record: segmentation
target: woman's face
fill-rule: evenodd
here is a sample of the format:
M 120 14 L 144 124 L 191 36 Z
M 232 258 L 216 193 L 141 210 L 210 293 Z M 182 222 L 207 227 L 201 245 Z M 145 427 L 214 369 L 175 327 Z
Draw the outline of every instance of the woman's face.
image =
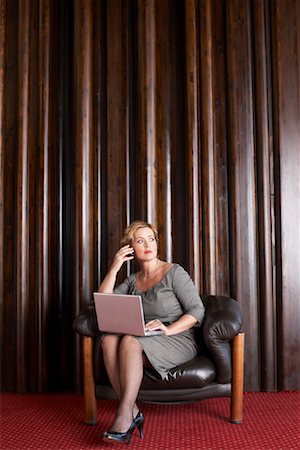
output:
M 155 238 L 154 234 L 151 228 L 146 227 L 144 228 L 140 228 L 134 233 L 131 245 L 134 250 L 134 254 L 136 259 L 143 262 L 150 261 L 157 257 L 157 242 Z

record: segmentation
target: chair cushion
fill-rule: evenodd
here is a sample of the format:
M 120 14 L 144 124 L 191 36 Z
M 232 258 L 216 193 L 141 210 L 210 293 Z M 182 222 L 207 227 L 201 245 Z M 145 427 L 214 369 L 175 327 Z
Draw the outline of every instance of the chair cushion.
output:
M 172 389 L 201 388 L 213 381 L 216 377 L 216 372 L 213 363 L 205 356 L 199 355 L 191 361 L 171 369 L 166 380 L 162 380 L 154 369 L 145 369 L 145 373 L 142 384 L 141 389 L 153 389 L 157 390 Z
M 216 371 L 214 365 L 209 358 L 203 355 L 200 355 L 188 362 L 172 369 L 169 374 L 168 379 L 162 380 L 157 372 L 151 368 L 146 368 L 143 379 L 141 389 L 146 390 L 182 389 L 189 388 L 201 388 L 216 379 Z M 101 339 L 97 339 L 95 343 L 95 362 L 94 367 L 95 383 L 101 385 L 105 385 L 109 384 L 108 378 L 106 372 L 101 349 Z

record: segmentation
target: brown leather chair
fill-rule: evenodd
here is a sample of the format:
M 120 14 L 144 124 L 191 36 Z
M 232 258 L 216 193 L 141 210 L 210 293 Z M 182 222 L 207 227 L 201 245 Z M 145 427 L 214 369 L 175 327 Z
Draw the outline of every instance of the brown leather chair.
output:
M 231 397 L 231 408 L 230 419 L 232 423 L 241 423 L 243 410 L 244 356 L 244 333 L 241 333 L 242 317 L 239 304 L 231 298 L 222 296 L 206 295 L 201 297 L 206 309 L 203 324 L 197 329 L 197 338 L 200 351 L 198 356 L 192 360 L 171 370 L 168 380 L 161 380 L 153 368 L 145 368 L 144 375 L 138 398 L 138 400 L 146 402 L 165 403 L 193 401 L 215 397 Z M 83 336 L 84 385 L 85 419 L 86 424 L 95 424 L 97 415 L 96 404 L 96 398 L 115 398 L 114 393 L 109 383 L 103 361 L 100 340 L 101 334 L 98 329 L 94 306 L 90 304 L 75 318 L 73 326 L 75 331 Z

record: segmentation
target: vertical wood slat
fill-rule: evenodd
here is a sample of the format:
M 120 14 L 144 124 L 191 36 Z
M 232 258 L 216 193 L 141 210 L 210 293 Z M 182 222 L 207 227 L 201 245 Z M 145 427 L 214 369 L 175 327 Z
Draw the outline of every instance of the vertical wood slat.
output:
M 275 390 L 277 369 L 276 344 L 276 304 L 274 288 L 273 269 L 275 262 L 273 258 L 273 233 L 272 212 L 273 204 L 272 197 L 274 197 L 272 167 L 272 143 L 270 137 L 272 133 L 270 129 L 270 117 L 268 82 L 268 65 L 269 60 L 267 39 L 266 6 L 265 2 L 255 1 L 253 5 L 253 16 L 255 32 L 254 37 L 255 81 L 256 121 L 259 125 L 256 129 L 256 146 L 258 181 L 258 207 L 259 211 L 258 218 L 260 266 L 260 291 L 261 313 L 261 330 L 262 368 L 261 372 L 262 378 L 262 389 L 269 391 Z
M 212 80 L 213 122 L 214 126 L 212 131 L 213 135 L 214 149 L 215 189 L 215 250 L 216 292 L 225 295 L 229 295 L 230 289 L 230 285 L 229 244 L 229 225 L 228 180 L 227 136 L 226 121 L 227 113 L 226 106 L 227 108 L 226 96 L 227 92 L 226 77 L 226 59 L 225 55 L 226 43 L 226 24 L 224 20 L 227 3 L 220 0 L 211 0 L 211 24 L 210 28 L 212 35 Z M 205 256 L 203 265 L 205 268 Z M 204 229 L 202 234 L 206 234 Z M 206 277 L 204 277 L 204 282 L 206 281 Z
M 126 184 L 126 174 L 128 169 L 126 165 L 128 136 L 127 135 L 127 118 L 129 102 L 127 95 L 127 49 L 128 31 L 126 17 L 126 12 L 120 0 L 114 0 L 107 3 L 107 43 L 107 157 L 106 161 L 107 181 L 106 187 L 107 203 L 107 264 L 110 265 L 113 257 L 119 246 L 119 242 L 123 231 L 126 225 L 127 211 L 127 198 L 126 190 L 130 188 Z M 118 30 L 123 30 L 120 34 Z
M 37 245 L 38 249 L 37 264 L 37 305 L 38 327 L 37 337 L 38 341 L 38 353 L 39 391 L 43 391 L 47 385 L 47 372 L 46 337 L 49 296 L 50 280 L 49 278 L 50 266 L 49 258 L 51 253 L 49 232 L 51 232 L 51 225 L 49 222 L 49 213 L 51 209 L 51 200 L 49 164 L 49 106 L 50 101 L 49 96 L 50 33 L 50 10 L 49 0 L 42 0 L 40 4 L 39 31 L 39 85 L 40 89 L 39 96 L 39 146 L 40 150 L 39 159 L 39 165 L 40 171 L 37 188 L 38 205 L 37 218 Z M 53 209 L 50 214 L 56 214 Z
M 170 47 L 171 33 L 170 29 L 168 4 L 166 0 L 157 3 L 156 20 L 157 57 L 156 72 L 156 125 L 157 173 L 157 216 L 159 210 L 159 253 L 160 257 L 168 261 L 172 261 L 172 250 L 171 201 L 171 138 L 170 121 L 172 102 L 170 91 L 171 69 Z
M 76 300 L 76 311 L 79 311 L 83 304 L 90 300 L 93 282 L 92 278 L 93 270 L 93 176 L 93 164 L 92 133 L 93 115 L 92 92 L 93 87 L 92 64 L 93 12 L 91 0 L 80 0 L 75 3 L 75 85 L 76 110 L 75 115 L 75 226 L 75 254 L 76 286 L 74 286 L 74 293 Z
M 189 243 L 181 237 L 187 235 L 188 227 L 188 210 L 189 212 L 187 173 L 186 140 L 186 65 L 181 63 L 185 58 L 186 51 L 185 8 L 185 2 L 172 4 L 169 14 L 169 30 L 170 34 L 169 57 L 172 62 L 170 73 L 172 82 L 169 87 L 171 103 L 169 121 L 170 119 L 170 166 L 171 176 L 169 189 L 171 190 L 171 215 L 172 227 L 171 231 L 172 245 L 172 255 L 173 261 L 180 263 L 189 270 Z
M 4 257 L 4 180 L 4 101 L 5 83 L 6 47 L 6 0 L 0 0 L 0 326 L 1 330 L 0 335 L 0 347 L 4 348 L 5 337 L 4 328 L 4 306 L 1 299 L 4 299 L 4 264 L 5 266 Z M 3 373 L 1 373 L 0 377 L 3 378 Z
M 75 190 L 75 203 L 74 207 L 75 217 L 74 228 L 75 232 L 74 239 L 75 246 L 74 279 L 73 293 L 76 313 L 80 311 L 84 304 L 90 301 L 93 290 L 93 244 L 94 240 L 93 231 L 93 156 L 92 139 L 93 113 L 92 92 L 93 86 L 92 63 L 93 15 L 93 0 L 78 0 L 74 6 L 74 28 L 75 80 L 74 86 L 75 90 Z M 79 364 L 81 355 L 79 337 L 77 336 L 76 342 L 77 384 L 79 386 Z
M 26 375 L 26 338 L 28 330 L 28 321 L 29 261 L 29 217 L 28 213 L 29 193 L 29 172 L 28 149 L 29 104 L 29 36 L 30 24 L 29 20 L 30 4 L 29 0 L 19 1 L 18 58 L 19 81 L 18 84 L 19 100 L 18 109 L 19 126 L 18 133 L 18 162 L 17 185 L 16 241 L 16 264 L 17 270 L 16 291 L 17 355 L 16 359 L 17 363 L 17 389 L 20 393 L 26 391 L 26 386 L 27 382 Z
M 4 242 L 4 136 L 4 108 L 5 76 L 5 70 L 6 54 L 5 50 L 6 46 L 6 0 L 1 0 L 0 3 L 0 297 L 3 298 L 4 294 L 4 248 L 3 244 Z M 2 318 L 3 320 L 2 302 L 0 308 L 0 316 L 1 336 L 0 338 L 2 347 L 3 343 L 3 325 Z
M 292 0 L 287 0 L 283 3 L 277 0 L 271 4 L 273 24 L 273 29 L 272 39 L 275 43 L 273 50 L 273 70 L 275 77 L 273 96 L 274 108 L 274 113 L 276 124 L 274 131 L 275 139 L 275 168 L 277 177 L 275 186 L 276 210 L 277 275 L 279 358 L 279 378 L 278 382 L 280 389 L 300 389 L 300 383 L 299 375 L 300 369 L 299 358 L 295 357 L 300 341 L 299 323 L 300 319 L 300 311 L 298 299 L 300 290 L 300 259 L 299 255 L 300 241 L 299 233 L 300 211 L 299 201 L 300 195 L 300 183 L 299 179 L 300 167 L 300 91 L 299 82 L 300 76 L 299 69 L 300 39 L 299 25 L 300 21 L 300 9 L 298 3 Z
M 186 79 L 187 101 L 187 143 L 188 177 L 189 221 L 188 233 L 190 242 L 189 245 L 189 265 L 191 274 L 198 289 L 202 292 L 201 234 L 200 200 L 201 196 L 199 177 L 200 164 L 199 157 L 199 130 L 198 126 L 199 122 L 199 67 L 197 55 L 198 44 L 197 39 L 197 2 L 194 0 L 187 0 L 185 4 L 186 38 Z
M 212 31 L 212 7 L 211 0 L 202 0 L 200 3 L 200 12 L 199 16 L 200 30 L 200 60 L 201 94 L 200 98 L 201 108 L 201 134 L 202 138 L 201 143 L 201 161 L 202 187 L 203 229 L 206 231 L 203 234 L 203 258 L 205 262 L 203 269 L 203 281 L 205 291 L 214 294 L 217 292 L 216 242 L 216 202 L 216 181 L 215 164 L 216 158 L 214 144 L 214 137 L 213 90 Z
M 12 60 L 6 57 L 5 62 L 5 71 L 3 75 L 3 82 L 5 86 L 2 115 L 2 131 L 1 135 L 3 140 L 3 157 L 2 161 L 3 165 L 3 215 L 4 231 L 3 238 L 3 297 L 0 297 L 2 320 L 3 351 L 1 351 L 2 362 L 1 367 L 1 380 L 8 390 L 12 390 L 16 388 L 16 375 L 15 366 L 4 363 L 11 360 L 11 355 L 16 355 L 16 333 L 15 328 L 10 325 L 16 322 L 15 303 L 15 296 L 16 284 L 15 279 L 16 271 L 15 246 L 14 242 L 15 236 L 15 223 L 16 205 L 15 201 L 17 182 L 17 177 L 15 163 L 17 159 L 18 149 L 18 126 L 17 122 L 18 110 L 17 93 L 18 75 L 17 64 L 11 64 Z M 5 28 L 1 28 L 1 32 L 5 31 L 6 39 L 6 55 L 12 54 L 16 55 L 16 60 L 18 53 L 18 29 L 17 20 L 12 20 L 16 16 L 17 4 L 9 2 L 2 2 L 2 9 L 4 4 L 6 7 Z
M 138 123 L 138 163 L 140 167 L 140 175 L 137 180 L 140 187 L 138 199 L 140 210 L 141 218 L 153 224 L 157 225 L 157 184 L 156 161 L 157 156 L 156 149 L 156 118 L 155 114 L 156 80 L 155 74 L 156 70 L 156 27 L 155 18 L 156 4 L 154 0 L 148 0 L 144 2 L 138 2 L 138 74 L 138 115 L 137 119 Z
M 228 2 L 227 7 L 227 30 L 228 36 L 227 47 L 228 69 L 228 92 L 229 170 L 231 206 L 231 247 L 232 295 L 240 301 L 243 309 L 245 332 L 249 337 L 246 357 L 251 363 L 246 376 L 248 387 L 253 390 L 259 389 L 260 385 L 259 369 L 258 350 L 258 332 L 257 328 L 258 318 L 258 273 L 256 249 L 257 238 L 256 233 L 256 186 L 255 167 L 253 109 L 252 98 L 252 63 L 250 49 L 251 26 L 250 17 L 250 1 L 243 2 Z
M 64 331 L 71 328 L 74 305 L 69 299 L 70 294 L 73 290 L 74 274 L 73 265 L 68 262 L 74 260 L 74 251 L 73 231 L 74 225 L 73 204 L 74 154 L 73 150 L 74 138 L 74 129 L 72 112 L 74 103 L 73 98 L 73 65 L 70 56 L 73 43 L 73 14 L 70 10 L 70 4 L 65 2 L 59 2 L 54 10 L 55 23 L 59 31 L 59 45 L 54 45 L 58 52 L 56 65 L 52 65 L 52 69 L 57 77 L 57 83 L 53 85 L 53 96 L 57 101 L 57 113 L 56 117 L 58 142 L 57 149 L 58 154 L 57 161 L 57 192 L 58 236 L 57 281 L 57 293 L 53 302 L 56 308 L 56 317 L 58 324 L 56 334 L 59 345 L 55 360 L 56 364 L 56 370 L 59 376 L 59 382 L 61 386 L 67 386 L 74 371 L 72 366 L 73 354 L 70 350 L 70 335 Z M 49 326 L 50 330 L 54 328 Z
M 96 93 L 96 101 L 94 107 L 94 146 L 95 150 L 94 163 L 94 178 L 96 198 L 95 207 L 95 237 L 97 245 L 95 247 L 95 256 L 97 263 L 95 266 L 95 278 L 97 285 L 101 279 L 102 267 L 105 262 L 105 251 L 103 251 L 102 238 L 102 232 L 104 236 L 102 228 L 102 223 L 105 218 L 105 206 L 102 201 L 105 196 L 104 189 L 102 192 L 102 186 L 105 175 L 105 171 L 103 165 L 103 157 L 105 153 L 106 127 L 106 66 L 104 56 L 106 53 L 106 9 L 103 3 L 97 2 L 94 13 L 94 25 L 95 29 L 94 36 L 94 52 L 93 56 L 94 62 L 94 90 Z
M 157 164 L 156 141 L 155 98 L 156 94 L 156 81 L 155 77 L 156 69 L 156 34 L 155 11 L 155 0 L 150 0 L 145 3 L 144 17 L 145 33 L 145 58 L 143 62 L 145 66 L 145 73 L 144 88 L 146 88 L 146 100 L 144 122 L 144 129 L 146 141 L 147 169 L 147 221 L 156 225 L 157 225 L 157 204 L 156 200 L 157 196 L 157 181 L 156 162 Z

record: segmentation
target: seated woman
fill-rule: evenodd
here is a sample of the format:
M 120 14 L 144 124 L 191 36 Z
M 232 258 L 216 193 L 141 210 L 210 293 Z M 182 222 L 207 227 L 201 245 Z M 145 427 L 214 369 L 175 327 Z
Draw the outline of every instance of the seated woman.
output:
M 116 414 L 115 419 L 110 431 L 104 433 L 103 439 L 107 442 L 125 442 L 129 444 L 133 431 L 137 427 L 142 438 L 143 432 L 144 415 L 139 411 L 136 401 L 143 376 L 144 361 L 150 362 L 153 367 L 163 379 L 168 377 L 169 370 L 194 358 L 198 351 L 193 327 L 200 325 L 204 317 L 204 307 L 194 284 L 187 272 L 178 264 L 172 264 L 161 260 L 158 256 L 158 235 L 156 229 L 152 225 L 142 221 L 134 221 L 125 231 L 121 243 L 122 247 L 116 254 L 108 273 L 99 287 L 99 292 L 108 293 L 136 294 L 142 297 L 143 306 L 147 330 L 162 330 L 165 334 L 156 336 L 140 337 L 127 335 L 123 336 L 109 334 L 105 334 L 102 339 L 102 347 L 105 366 L 112 386 L 120 402 Z M 115 288 L 116 277 L 123 264 L 134 258 L 141 270 L 129 276 L 122 284 Z

